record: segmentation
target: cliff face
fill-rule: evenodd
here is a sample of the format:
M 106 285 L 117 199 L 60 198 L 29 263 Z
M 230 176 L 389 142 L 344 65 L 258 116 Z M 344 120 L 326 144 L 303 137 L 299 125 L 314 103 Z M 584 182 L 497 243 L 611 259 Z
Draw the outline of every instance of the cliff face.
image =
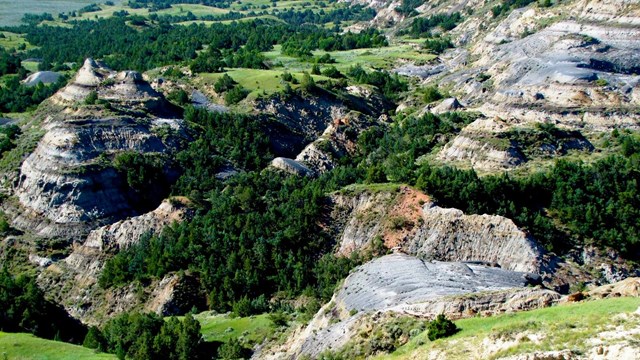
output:
M 68 86 L 61 90 L 50 99 L 51 115 L 45 120 L 43 127 L 46 132 L 35 150 L 22 164 L 15 192 L 20 207 L 13 226 L 47 237 L 60 236 L 70 237 L 86 235 L 87 231 L 98 226 L 154 209 L 166 194 L 167 185 L 174 181 L 177 174 L 168 166 L 164 166 L 162 180 L 152 184 L 148 192 L 151 196 L 144 196 L 128 188 L 126 177 L 117 171 L 110 161 L 121 152 L 134 152 L 160 158 L 176 149 L 181 127 L 177 112 L 135 72 L 114 73 L 89 59 Z M 161 137 L 157 131 L 162 128 L 168 130 L 169 136 Z M 86 102 L 87 97 L 97 95 L 97 101 Z
M 521 230 L 509 219 L 500 216 L 480 215 L 464 215 L 461 210 L 441 208 L 433 204 L 426 195 L 407 187 L 400 187 L 396 191 L 362 192 L 355 195 L 334 195 L 333 200 L 334 205 L 333 216 L 337 224 L 336 231 L 339 247 L 338 252 L 344 255 L 371 247 L 373 239 L 379 237 L 387 248 L 394 248 L 411 255 L 428 260 L 451 261 L 476 261 L 498 265 L 505 269 L 511 270 L 537 273 L 541 272 L 543 250 L 530 236 Z

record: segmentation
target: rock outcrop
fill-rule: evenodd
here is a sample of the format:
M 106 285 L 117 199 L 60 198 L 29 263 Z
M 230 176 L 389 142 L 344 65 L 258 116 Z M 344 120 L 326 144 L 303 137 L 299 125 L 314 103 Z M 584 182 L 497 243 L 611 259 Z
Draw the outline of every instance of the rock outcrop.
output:
M 139 73 L 133 72 L 114 73 L 89 58 L 70 84 L 61 90 L 50 99 L 48 111 L 52 112 L 43 123 L 46 132 L 35 150 L 22 164 L 15 189 L 19 204 L 13 223 L 15 227 L 32 232 L 39 236 L 76 238 L 86 236 L 88 231 L 98 226 L 151 210 L 157 206 L 165 195 L 168 187 L 178 175 L 168 165 L 164 166 L 160 180 L 153 183 L 144 195 L 129 187 L 126 178 L 111 163 L 112 159 L 122 152 L 133 152 L 160 159 L 178 148 L 181 128 L 178 112 L 145 82 Z M 169 128 L 169 136 L 162 137 L 157 134 L 158 128 Z M 96 96 L 91 103 L 84 103 L 89 95 Z
M 333 218 L 340 254 L 347 255 L 354 251 L 360 251 L 371 247 L 373 239 L 380 238 L 388 248 L 395 248 L 406 253 L 428 260 L 451 261 L 478 261 L 499 266 L 511 270 L 537 273 L 541 272 L 543 249 L 526 233 L 520 229 L 510 220 L 501 216 L 479 215 L 466 215 L 456 209 L 446 209 L 434 205 L 426 195 L 408 187 L 400 187 L 396 190 L 374 191 L 363 190 L 350 195 L 346 189 L 345 194 L 337 194 L 333 196 Z
M 462 109 L 465 107 L 455 98 L 449 98 L 444 100 L 439 104 L 432 109 L 431 108 L 431 112 L 435 114 L 439 114 L 447 112 L 457 111 Z
M 333 297 L 332 301 L 321 309 L 307 327 L 296 334 L 280 348 L 264 349 L 255 357 L 269 359 L 293 359 L 304 355 L 314 357 L 324 351 L 337 351 L 355 338 L 361 329 L 382 313 L 399 313 L 430 318 L 442 313 L 454 318 L 538 308 L 551 305 L 560 299 L 560 295 L 552 291 L 534 288 L 523 288 L 528 282 L 522 273 L 476 265 L 460 263 L 428 262 L 404 254 L 393 254 L 376 259 L 354 270 Z
M 516 123 L 510 123 L 499 118 L 479 118 L 467 126 L 451 141 L 444 146 L 437 154 L 437 159 L 443 162 L 455 164 L 469 165 L 479 172 L 490 172 L 510 170 L 533 159 L 550 158 L 566 155 L 571 151 L 578 151 L 588 153 L 596 149 L 579 131 L 567 131 L 556 128 L 553 123 L 538 123 L 523 125 Z
M 413 239 L 403 247 L 409 253 L 414 254 L 423 259 L 446 261 L 481 261 L 499 265 L 503 268 L 515 271 L 539 272 L 543 251 L 539 244 L 529 235 L 522 231 L 509 219 L 500 216 L 488 215 L 466 215 L 458 209 L 445 209 L 437 206 L 432 203 L 427 203 L 423 208 L 423 222 Z
M 42 71 L 31 74 L 21 82 L 27 86 L 34 86 L 38 84 L 48 84 L 55 83 L 63 76 L 59 73 L 50 71 Z

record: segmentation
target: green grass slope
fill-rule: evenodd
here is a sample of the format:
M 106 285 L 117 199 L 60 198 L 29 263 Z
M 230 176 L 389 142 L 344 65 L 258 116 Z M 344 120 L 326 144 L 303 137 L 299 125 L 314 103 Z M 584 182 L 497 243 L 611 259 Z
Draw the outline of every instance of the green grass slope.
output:
M 87 360 L 92 359 L 116 359 L 115 355 L 106 354 L 102 353 L 98 354 L 93 350 L 81 346 L 38 338 L 30 334 L 18 333 L 8 333 L 0 332 L 0 359 L 15 360 L 27 359 L 40 360 L 68 360 L 83 359 Z
M 274 330 L 273 324 L 266 314 L 248 317 L 232 317 L 228 315 L 212 315 L 206 312 L 194 316 L 201 323 L 201 333 L 206 341 L 213 341 L 226 342 L 233 338 L 237 338 L 242 337 L 250 343 L 261 343 L 264 339 L 269 337 L 273 334 Z
M 587 353 L 596 343 L 605 346 L 619 344 L 640 348 L 640 314 L 634 313 L 640 306 L 640 298 L 612 298 L 607 299 L 562 305 L 531 311 L 487 317 L 463 319 L 455 322 L 461 331 L 450 338 L 437 340 L 432 342 L 428 340 L 426 331 L 419 335 L 390 355 L 381 356 L 376 359 L 420 359 L 435 358 L 458 359 L 496 359 L 506 356 L 529 353 L 538 351 L 569 350 L 579 353 Z

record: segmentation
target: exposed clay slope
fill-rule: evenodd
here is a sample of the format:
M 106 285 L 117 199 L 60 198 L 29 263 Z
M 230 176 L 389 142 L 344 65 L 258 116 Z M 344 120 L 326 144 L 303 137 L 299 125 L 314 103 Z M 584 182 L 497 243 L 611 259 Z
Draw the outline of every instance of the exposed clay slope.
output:
M 567 150 L 591 151 L 594 147 L 581 135 L 597 137 L 597 133 L 618 128 L 640 129 L 640 9 L 635 1 L 618 0 L 604 1 L 554 1 L 550 7 L 540 7 L 537 2 L 495 17 L 491 10 L 497 1 L 426 1 L 416 10 L 419 14 L 415 17 L 398 18 L 391 33 L 408 28 L 416 17 L 426 17 L 436 14 L 460 12 L 464 19 L 458 26 L 445 34 L 458 47 L 446 51 L 427 64 L 404 61 L 396 63 L 396 72 L 418 78 L 424 86 L 433 84 L 458 99 L 468 110 L 480 112 L 488 119 L 500 119 L 506 127 L 500 131 L 477 131 L 471 125 L 436 155 L 438 160 L 455 165 L 471 166 L 482 173 L 508 170 L 525 164 L 531 159 L 564 156 Z M 540 123 L 553 124 L 564 130 L 579 131 L 576 137 L 556 139 L 536 153 L 523 154 L 521 146 L 505 136 L 505 132 L 520 128 L 533 128 Z M 365 2 L 375 9 L 387 8 L 392 2 Z M 410 99 L 398 109 L 411 105 L 415 99 Z M 368 26 L 381 26 L 376 21 Z
M 541 269 L 543 250 L 530 236 L 521 230 L 510 220 L 501 216 L 479 215 L 465 215 L 460 210 L 442 208 L 434 205 L 426 195 L 407 187 L 401 187 L 394 191 L 369 192 L 366 190 L 352 195 L 346 194 L 333 196 L 334 209 L 333 216 L 337 224 L 335 230 L 339 247 L 339 253 L 344 255 L 370 247 L 372 240 L 379 236 L 388 248 L 397 248 L 407 253 L 424 259 L 446 261 L 477 261 L 497 264 L 505 269 L 538 273 Z
M 588 153 L 594 150 L 594 146 L 577 131 L 564 131 L 554 127 L 549 130 L 541 130 L 550 124 L 520 127 L 499 118 L 488 119 L 480 118 L 467 126 L 450 142 L 443 147 L 437 154 L 437 159 L 444 162 L 472 166 L 476 171 L 489 172 L 496 170 L 509 170 L 536 158 L 552 158 L 565 155 L 572 151 L 579 151 Z
M 168 166 L 164 168 L 164 180 L 153 183 L 149 191 L 150 197 L 127 188 L 126 178 L 115 169 L 109 161 L 120 152 L 129 151 L 156 156 L 160 158 L 176 149 L 180 123 L 175 117 L 179 114 L 135 72 L 114 73 L 89 59 L 69 85 L 61 90 L 49 100 L 49 108 L 52 112 L 43 125 L 46 132 L 35 150 L 22 164 L 15 191 L 19 204 L 14 226 L 47 237 L 55 236 L 74 237 L 81 236 L 94 227 L 148 211 L 157 206 L 166 194 L 166 188 L 176 176 Z M 84 98 L 95 92 L 102 103 L 95 105 L 84 104 Z M 168 137 L 160 137 L 155 130 L 161 127 L 172 128 Z M 174 118 L 166 119 L 167 114 Z
M 488 267 L 458 263 L 427 262 L 411 256 L 395 253 L 372 261 L 354 270 L 334 296 L 331 302 L 321 309 L 307 327 L 295 334 L 280 348 L 263 349 L 254 358 L 275 359 L 294 359 L 304 355 L 314 358 L 324 351 L 337 351 L 357 336 L 359 332 L 384 313 L 399 313 L 417 315 L 430 318 L 441 312 L 455 318 L 470 316 L 479 313 L 487 314 L 549 306 L 561 297 L 553 291 L 521 287 L 527 284 L 524 274 Z M 482 292 L 478 295 L 461 295 Z

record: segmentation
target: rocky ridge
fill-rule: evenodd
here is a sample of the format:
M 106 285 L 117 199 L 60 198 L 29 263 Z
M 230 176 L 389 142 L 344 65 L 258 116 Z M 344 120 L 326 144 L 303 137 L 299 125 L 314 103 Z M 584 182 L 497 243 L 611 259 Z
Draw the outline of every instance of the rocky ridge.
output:
M 332 96 L 310 96 L 304 99 L 296 95 L 284 102 L 278 98 L 258 101 L 255 105 L 256 111 L 260 116 L 271 116 L 273 121 L 269 130 L 275 152 L 279 155 L 270 163 L 274 168 L 297 175 L 314 176 L 327 172 L 335 167 L 339 158 L 355 153 L 358 134 L 375 124 L 383 122 L 386 118 L 385 111 L 389 110 L 389 105 L 379 93 L 365 86 L 350 86 L 344 98 L 338 100 Z
M 555 2 L 549 7 L 541 7 L 535 2 L 523 8 L 508 11 L 506 15 L 492 16 L 492 8 L 498 2 L 473 0 L 427 1 L 416 9 L 418 16 L 403 17 L 394 10 L 399 5 L 394 1 L 361 2 L 373 8 L 394 12 L 395 16 L 383 15 L 387 22 L 371 21 L 367 26 L 390 27 L 390 34 L 409 27 L 414 19 L 438 14 L 460 12 L 464 19 L 458 26 L 445 34 L 458 47 L 446 51 L 428 64 L 416 64 L 406 60 L 397 64 L 396 72 L 418 78 L 423 85 L 437 85 L 466 105 L 466 110 L 478 112 L 488 119 L 498 119 L 507 127 L 499 131 L 475 131 L 473 126 L 452 140 L 435 158 L 443 162 L 471 166 L 481 172 L 493 172 L 513 169 L 526 164 L 531 157 L 523 155 L 517 144 L 505 140 L 504 133 L 517 128 L 532 128 L 541 123 L 552 124 L 564 130 L 580 132 L 589 138 L 616 128 L 638 129 L 640 123 L 639 82 L 640 17 L 636 1 L 603 1 L 582 0 Z M 574 143 L 574 149 L 590 151 L 591 147 L 580 134 Z M 441 112 L 442 105 L 431 110 Z M 550 157 L 543 150 L 541 158 Z M 562 151 L 553 156 L 566 155 Z
M 43 127 L 46 132 L 33 153 L 22 163 L 19 176 L 15 185 L 15 195 L 18 201 L 13 223 L 15 227 L 46 237 L 81 237 L 86 235 L 92 228 L 151 210 L 161 202 L 165 185 L 158 183 L 153 185 L 158 195 L 149 203 L 127 187 L 126 179 L 110 164 L 110 159 L 122 152 L 135 152 L 161 158 L 176 149 L 180 137 L 181 127 L 179 113 L 144 81 L 139 73 L 131 72 L 115 73 L 89 58 L 69 85 L 62 89 L 49 100 L 50 114 L 44 121 Z M 165 183 L 171 183 L 177 174 L 166 166 L 164 170 Z M 163 138 L 157 133 L 160 128 L 169 129 L 169 136 Z M 84 100 L 96 93 L 98 99 L 89 104 Z

